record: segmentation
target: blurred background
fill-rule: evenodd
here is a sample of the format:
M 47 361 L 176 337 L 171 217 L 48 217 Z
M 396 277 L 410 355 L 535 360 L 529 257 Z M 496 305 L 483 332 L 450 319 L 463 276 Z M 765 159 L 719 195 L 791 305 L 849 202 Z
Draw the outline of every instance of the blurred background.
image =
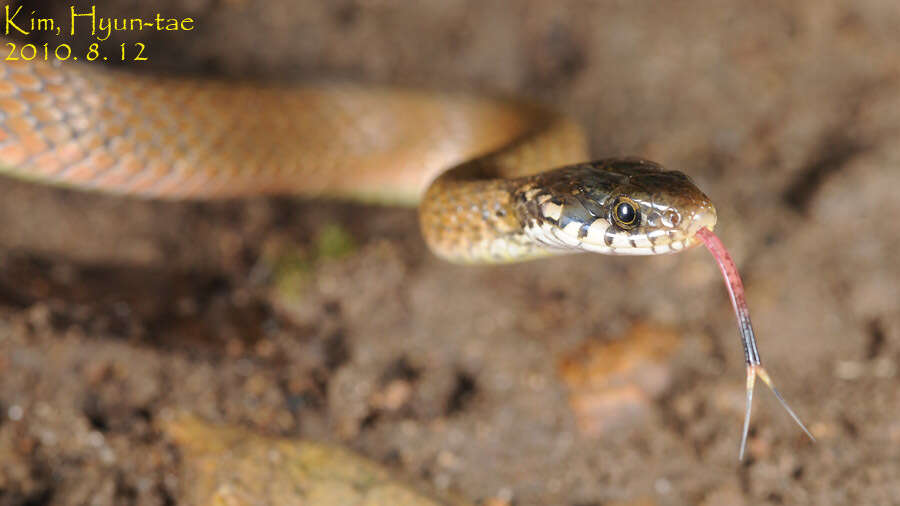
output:
M 595 1 L 195 0 L 144 2 L 109 0 L 96 7 L 104 17 L 193 17 L 193 32 L 116 32 L 106 44 L 144 42 L 150 61 L 125 65 L 128 70 L 276 81 L 336 80 L 522 96 L 553 105 L 585 125 L 595 157 L 639 155 L 688 173 L 719 208 L 718 234 L 732 251 L 744 278 L 764 362 L 782 392 L 819 440 L 811 445 L 766 391 L 758 392 L 745 462 L 736 460 L 744 406 L 744 364 L 732 311 L 715 263 L 702 248 L 667 257 L 621 258 L 581 255 L 499 267 L 460 267 L 438 261 L 424 247 L 413 210 L 283 198 L 204 203 L 137 201 L 0 179 L 0 504 L 180 504 L 195 496 L 191 453 L 165 427 L 184 413 L 259 435 L 330 442 L 353 450 L 436 496 L 485 505 L 900 504 L 900 397 L 897 374 L 900 328 L 900 198 L 900 10 L 893 0 L 843 2 Z M 69 2 L 20 2 L 48 17 L 67 18 Z M 74 44 L 93 42 L 83 33 Z

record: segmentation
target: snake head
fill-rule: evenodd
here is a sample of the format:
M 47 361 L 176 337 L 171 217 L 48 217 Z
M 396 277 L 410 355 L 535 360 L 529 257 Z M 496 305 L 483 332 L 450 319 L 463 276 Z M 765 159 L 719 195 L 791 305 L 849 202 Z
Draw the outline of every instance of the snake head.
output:
M 674 252 L 700 244 L 695 234 L 702 227 L 713 228 L 716 222 L 716 211 L 708 197 L 701 192 L 685 174 L 666 169 L 652 162 L 635 159 L 611 159 L 564 167 L 528 178 L 516 193 L 517 208 L 527 234 L 537 241 L 551 247 L 624 255 L 650 255 Z

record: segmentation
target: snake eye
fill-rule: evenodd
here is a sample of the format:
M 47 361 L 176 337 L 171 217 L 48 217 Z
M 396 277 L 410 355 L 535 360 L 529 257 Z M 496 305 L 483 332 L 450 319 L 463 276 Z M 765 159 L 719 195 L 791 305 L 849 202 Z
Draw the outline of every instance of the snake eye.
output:
M 615 202 L 612 208 L 612 221 L 621 228 L 628 230 L 635 228 L 640 222 L 640 217 L 637 204 L 627 197 L 618 197 Z

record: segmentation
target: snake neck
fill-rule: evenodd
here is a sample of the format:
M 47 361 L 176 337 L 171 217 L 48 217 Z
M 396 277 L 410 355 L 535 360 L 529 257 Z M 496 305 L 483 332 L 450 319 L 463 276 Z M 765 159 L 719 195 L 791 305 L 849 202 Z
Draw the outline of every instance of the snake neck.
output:
M 439 176 L 427 188 L 419 205 L 420 225 L 423 236 L 430 249 L 439 257 L 455 263 L 505 263 L 530 260 L 564 252 L 536 241 L 528 233 L 527 224 L 533 223 L 536 216 L 531 214 L 532 208 L 524 204 L 522 196 L 532 183 L 534 175 L 584 159 L 587 153 L 586 140 L 582 129 L 568 118 L 546 111 L 535 109 L 531 112 L 541 118 L 533 123 L 537 126 L 501 149 L 453 167 Z
M 528 222 L 519 213 L 521 206 L 516 205 L 516 180 L 495 179 L 482 181 L 463 181 L 442 177 L 432 184 L 426 192 L 419 209 L 421 231 L 428 246 L 437 256 L 455 263 L 504 263 L 538 258 L 553 253 L 531 239 L 525 231 L 524 223 Z

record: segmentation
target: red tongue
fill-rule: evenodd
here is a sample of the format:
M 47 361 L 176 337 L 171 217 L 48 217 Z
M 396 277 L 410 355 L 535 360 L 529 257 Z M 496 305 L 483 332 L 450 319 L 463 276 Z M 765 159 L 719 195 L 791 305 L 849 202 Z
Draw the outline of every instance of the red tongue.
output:
M 741 334 L 745 357 L 745 361 L 748 366 L 761 364 L 756 345 L 755 338 L 749 314 L 749 310 L 746 300 L 743 284 L 734 261 L 721 241 L 712 231 L 704 227 L 699 230 L 696 235 L 702 240 L 704 244 L 716 260 L 725 281 L 736 316 L 739 330 Z
M 757 376 L 768 385 L 784 408 L 811 440 L 816 440 L 788 405 L 775 387 L 769 376 L 761 364 L 742 282 L 734 261 L 718 237 L 710 229 L 703 227 L 696 234 L 701 240 L 716 260 L 725 281 L 736 316 L 745 356 L 747 367 L 747 402 L 739 458 L 742 459 L 745 450 L 751 412 L 754 383 Z

